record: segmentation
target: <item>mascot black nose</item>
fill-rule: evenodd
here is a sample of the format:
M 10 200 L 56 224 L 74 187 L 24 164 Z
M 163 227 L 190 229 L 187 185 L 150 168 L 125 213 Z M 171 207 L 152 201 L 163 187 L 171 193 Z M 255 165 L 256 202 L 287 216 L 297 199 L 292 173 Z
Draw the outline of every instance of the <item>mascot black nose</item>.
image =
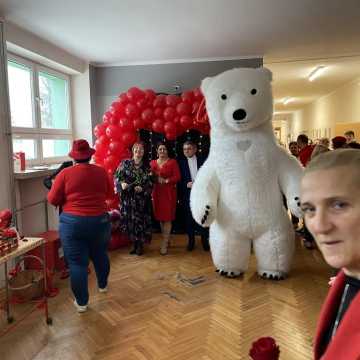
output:
M 234 110 L 233 116 L 234 120 L 243 120 L 246 116 L 247 114 L 245 110 L 243 109 L 239 109 L 235 111 Z

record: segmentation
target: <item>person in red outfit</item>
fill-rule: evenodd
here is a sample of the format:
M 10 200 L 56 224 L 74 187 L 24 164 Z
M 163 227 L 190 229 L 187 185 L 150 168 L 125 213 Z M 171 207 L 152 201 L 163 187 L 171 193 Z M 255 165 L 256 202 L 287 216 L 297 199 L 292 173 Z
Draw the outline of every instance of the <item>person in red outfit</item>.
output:
M 341 269 L 331 287 L 322 308 L 317 327 L 315 342 L 315 360 L 353 360 L 360 359 L 360 199 L 360 152 L 356 149 L 341 149 L 320 154 L 311 161 L 305 171 L 301 185 L 301 206 L 304 213 L 305 221 L 327 263 L 334 268 Z
M 309 140 L 306 134 L 300 134 L 297 138 L 297 142 L 299 150 L 299 154 L 298 157 L 301 163 L 305 168 L 307 164 L 310 161 L 311 157 L 313 151 L 315 146 L 313 145 L 309 145 Z
M 63 211 L 60 216 L 59 232 L 65 256 L 69 266 L 71 287 L 75 297 L 74 303 L 79 313 L 86 311 L 89 298 L 88 289 L 88 269 L 89 257 L 93 262 L 97 278 L 99 291 L 106 292 L 110 265 L 107 253 L 107 246 L 110 239 L 111 228 L 105 200 L 114 196 L 114 185 L 103 168 L 89 163 L 95 150 L 91 148 L 86 140 L 75 140 L 69 156 L 74 159 L 75 165 L 64 169 L 57 175 L 47 197 L 49 202 L 56 206 L 62 206 Z
M 179 168 L 176 160 L 169 158 L 168 146 L 162 142 L 157 145 L 157 150 L 158 160 L 152 160 L 150 164 L 152 173 L 154 176 L 154 184 L 152 193 L 154 217 L 160 222 L 162 235 L 163 238 L 160 250 L 160 255 L 166 255 L 168 251 L 168 247 L 172 224 L 172 222 L 175 218 L 177 198 L 177 190 L 176 185 L 180 180 L 181 177 Z

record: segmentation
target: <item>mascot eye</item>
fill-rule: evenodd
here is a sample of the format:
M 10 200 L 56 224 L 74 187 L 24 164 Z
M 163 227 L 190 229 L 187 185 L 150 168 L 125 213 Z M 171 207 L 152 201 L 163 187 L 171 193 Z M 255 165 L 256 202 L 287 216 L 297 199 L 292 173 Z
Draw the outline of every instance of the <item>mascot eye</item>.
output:
M 227 99 L 227 95 L 226 94 L 222 94 L 221 97 L 222 100 L 226 100 Z
M 254 95 L 258 92 L 257 91 L 256 89 L 252 89 L 251 92 L 252 95 Z

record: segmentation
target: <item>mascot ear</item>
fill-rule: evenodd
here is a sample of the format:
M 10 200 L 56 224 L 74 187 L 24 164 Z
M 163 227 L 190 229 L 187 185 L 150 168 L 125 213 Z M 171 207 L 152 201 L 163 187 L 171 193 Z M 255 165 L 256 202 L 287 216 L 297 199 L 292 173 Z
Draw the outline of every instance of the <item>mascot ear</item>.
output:
M 205 95 L 208 88 L 212 80 L 212 78 L 210 77 L 206 77 L 208 78 L 203 79 L 201 83 L 201 90 L 204 95 Z
M 264 67 L 260 68 L 259 67 L 259 72 L 260 70 L 269 81 L 270 82 L 272 82 L 272 72 L 268 69 Z

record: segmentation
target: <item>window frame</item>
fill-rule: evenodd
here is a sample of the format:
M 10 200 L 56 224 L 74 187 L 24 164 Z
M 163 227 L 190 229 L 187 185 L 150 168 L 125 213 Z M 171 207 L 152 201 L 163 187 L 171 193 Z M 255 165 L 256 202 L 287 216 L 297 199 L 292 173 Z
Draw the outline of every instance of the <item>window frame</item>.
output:
M 36 165 L 43 165 L 59 163 L 69 159 L 68 156 L 45 158 L 43 156 L 42 139 L 69 139 L 71 144 L 73 137 L 73 127 L 71 103 L 71 76 L 35 62 L 12 53 L 7 53 L 7 61 L 12 61 L 30 68 L 32 72 L 31 81 L 32 110 L 33 122 L 33 128 L 25 127 L 11 126 L 12 138 L 18 138 L 35 139 L 37 159 L 31 160 L 27 160 L 27 164 L 31 166 Z M 39 75 L 40 71 L 57 77 L 66 81 L 67 112 L 69 128 L 67 129 L 49 129 L 41 127 L 40 93 L 39 88 Z

